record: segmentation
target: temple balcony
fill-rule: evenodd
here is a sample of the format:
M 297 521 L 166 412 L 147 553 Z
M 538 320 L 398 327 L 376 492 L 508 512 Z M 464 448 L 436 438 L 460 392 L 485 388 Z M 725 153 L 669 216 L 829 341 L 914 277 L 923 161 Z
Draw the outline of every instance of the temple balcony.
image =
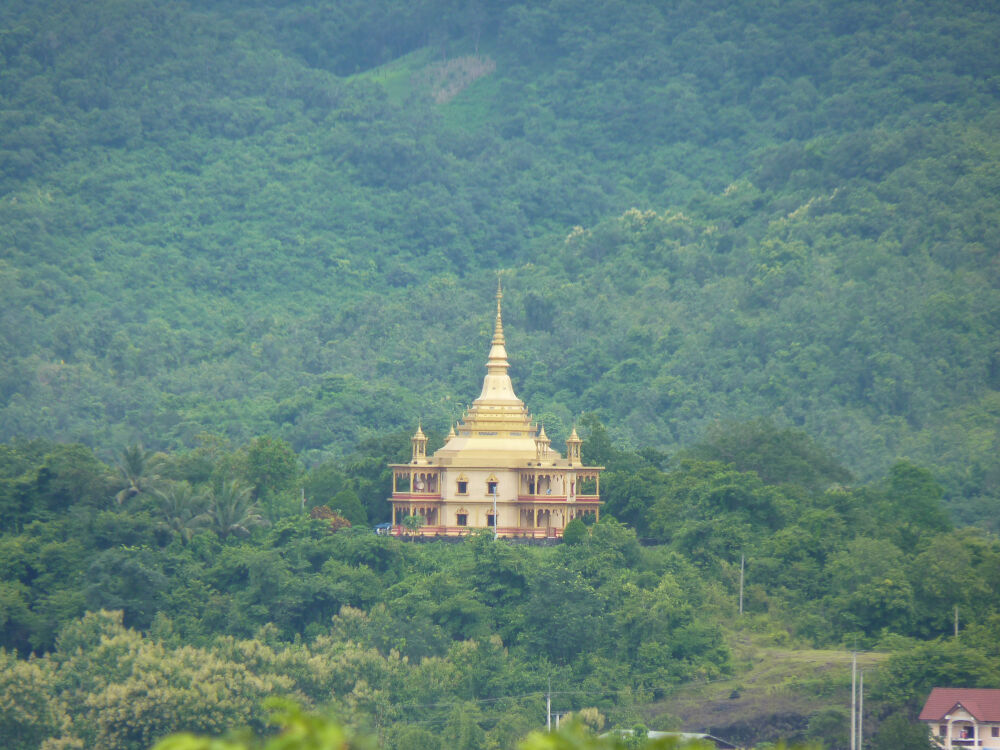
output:
M 548 503 L 557 502 L 567 502 L 567 497 L 559 495 L 532 495 L 517 495 L 516 502 Z

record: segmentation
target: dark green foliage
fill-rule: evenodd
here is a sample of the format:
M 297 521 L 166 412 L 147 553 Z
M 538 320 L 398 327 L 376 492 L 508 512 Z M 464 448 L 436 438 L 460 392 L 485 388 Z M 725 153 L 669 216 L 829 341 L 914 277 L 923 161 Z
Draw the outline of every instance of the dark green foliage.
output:
M 299 472 L 297 456 L 288 444 L 282 440 L 268 437 L 261 437 L 253 440 L 245 450 L 246 467 L 244 473 L 244 478 L 252 486 L 254 499 L 262 503 L 272 499 L 280 493 L 288 491 L 292 486 Z
M 913 720 L 903 712 L 897 712 L 882 721 L 872 741 L 874 747 L 890 747 L 902 750 L 930 750 L 936 746 L 930 740 L 927 724 Z
M 812 740 L 823 743 L 823 747 L 827 750 L 847 750 L 851 747 L 849 714 L 839 709 L 831 708 L 815 714 L 810 718 L 806 734 Z M 884 746 L 896 747 L 895 743 L 890 743 Z M 892 724 L 887 729 L 892 733 Z
M 568 523 L 563 531 L 563 539 L 564 543 L 572 545 L 580 544 L 588 535 L 587 527 L 581 519 L 574 519 Z
M 851 474 L 835 461 L 802 431 L 788 428 L 780 429 L 772 423 L 762 420 L 755 420 L 751 422 L 713 426 L 706 438 L 688 452 L 692 457 L 731 464 L 741 471 L 753 471 L 768 484 L 795 484 L 813 490 L 824 490 L 832 484 L 845 484 L 850 482 Z

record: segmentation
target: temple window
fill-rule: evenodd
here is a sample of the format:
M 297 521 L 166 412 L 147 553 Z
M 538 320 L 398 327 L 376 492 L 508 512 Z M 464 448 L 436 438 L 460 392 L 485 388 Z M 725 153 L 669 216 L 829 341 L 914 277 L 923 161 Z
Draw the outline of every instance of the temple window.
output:
M 456 520 L 457 526 L 463 527 L 467 526 L 468 520 L 468 515 L 465 513 L 458 513 L 456 516 Z
M 487 484 L 487 494 L 493 495 L 497 492 L 498 481 L 488 481 Z
M 490 527 L 494 527 L 496 524 L 495 520 L 495 516 L 491 513 L 490 513 L 488 514 L 487 515 L 487 526 Z
M 468 482 L 460 480 L 457 483 L 457 493 L 461 495 L 468 494 Z

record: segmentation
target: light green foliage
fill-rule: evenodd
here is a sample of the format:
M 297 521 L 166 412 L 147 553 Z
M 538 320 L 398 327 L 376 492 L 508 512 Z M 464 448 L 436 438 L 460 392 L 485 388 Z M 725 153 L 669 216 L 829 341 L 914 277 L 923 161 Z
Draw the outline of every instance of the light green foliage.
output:
M 418 515 L 407 515 L 402 518 L 400 522 L 403 528 L 407 530 L 407 532 L 412 534 L 419 530 L 424 523 L 424 519 Z
M 581 723 L 571 722 L 568 726 L 552 733 L 535 732 L 528 736 L 520 746 L 520 750 L 632 750 L 709 750 L 715 745 L 707 741 L 670 737 L 647 739 L 642 736 L 646 731 L 645 727 L 637 727 L 628 733 L 620 733 L 614 730 L 601 737 L 596 736 Z
M 278 734 L 268 739 L 250 737 L 245 739 L 212 739 L 187 733 L 174 735 L 159 742 L 154 746 L 154 750 L 360 750 L 374 746 L 370 741 L 353 739 L 351 734 L 338 724 L 323 717 L 306 713 L 293 703 L 283 703 L 281 708 L 272 712 L 269 722 L 278 728 Z
M 58 693 L 58 681 L 55 664 L 46 660 L 20 660 L 13 654 L 0 649 L 0 737 L 4 738 L 5 747 L 15 750 L 34 750 L 47 738 L 58 737 L 69 728 L 70 721 L 66 706 Z
M 268 721 L 277 727 L 278 733 L 269 739 L 236 736 L 231 739 L 212 739 L 187 733 L 171 736 L 156 744 L 152 750 L 359 750 L 372 746 L 372 740 L 354 735 L 329 719 L 304 712 L 292 703 L 272 702 L 282 707 L 273 713 Z M 533 732 L 516 746 L 521 750 L 648 750 L 708 750 L 715 745 L 707 741 L 674 737 L 650 739 L 613 732 L 599 738 L 580 723 L 569 721 L 565 727 L 551 733 Z M 409 750 L 433 750 L 443 746 L 460 750 L 480 750 L 484 745 L 482 731 L 476 729 L 475 720 L 479 710 L 472 704 L 458 704 L 453 712 L 453 719 L 446 728 L 442 746 L 432 733 L 417 727 L 408 727 L 395 735 L 392 747 Z M 775 746 L 784 750 L 785 744 Z

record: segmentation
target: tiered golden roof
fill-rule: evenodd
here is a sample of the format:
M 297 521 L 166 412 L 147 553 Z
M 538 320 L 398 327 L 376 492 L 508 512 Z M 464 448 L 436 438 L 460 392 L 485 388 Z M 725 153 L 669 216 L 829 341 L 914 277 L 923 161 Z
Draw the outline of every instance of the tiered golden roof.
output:
M 502 289 L 498 283 L 495 328 L 486 365 L 487 370 L 480 395 L 464 413 L 456 431 L 434 455 L 448 465 L 482 466 L 484 458 L 499 459 L 505 465 L 513 465 L 535 457 L 536 451 L 535 438 L 537 427 L 522 400 L 516 396 L 508 371 L 509 367 L 502 324 Z

